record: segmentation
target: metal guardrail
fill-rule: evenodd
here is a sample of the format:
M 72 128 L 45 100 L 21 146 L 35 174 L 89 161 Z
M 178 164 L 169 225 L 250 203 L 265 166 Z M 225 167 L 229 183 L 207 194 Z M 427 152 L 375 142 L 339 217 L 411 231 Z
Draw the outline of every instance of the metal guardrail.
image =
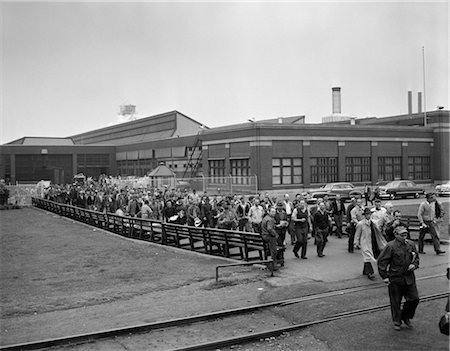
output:
M 263 260 L 267 259 L 267 246 L 259 234 L 211 228 L 202 228 L 166 223 L 154 220 L 122 216 L 110 213 L 104 213 L 33 197 L 32 202 L 33 206 L 109 231 L 123 236 L 189 250 L 216 256 L 238 259 L 248 261 Z

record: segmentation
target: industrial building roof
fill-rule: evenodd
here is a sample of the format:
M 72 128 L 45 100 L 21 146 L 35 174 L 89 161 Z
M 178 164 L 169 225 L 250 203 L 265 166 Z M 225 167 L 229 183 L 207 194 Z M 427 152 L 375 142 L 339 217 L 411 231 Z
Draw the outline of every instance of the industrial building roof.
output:
M 71 138 L 46 137 L 24 137 L 19 139 L 18 139 L 6 144 L 7 145 L 15 145 L 36 146 L 70 146 L 75 144 Z

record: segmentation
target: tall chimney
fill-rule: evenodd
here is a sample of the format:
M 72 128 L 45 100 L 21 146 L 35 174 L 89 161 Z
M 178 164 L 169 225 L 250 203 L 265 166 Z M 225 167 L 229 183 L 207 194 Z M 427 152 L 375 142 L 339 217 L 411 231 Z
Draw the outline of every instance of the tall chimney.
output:
M 418 92 L 418 113 L 422 113 L 422 92 Z
M 412 91 L 408 91 L 408 115 L 412 115 Z
M 341 92 L 340 94 L 341 88 L 339 87 L 333 87 L 332 90 L 332 113 L 335 114 L 340 114 L 341 112 Z

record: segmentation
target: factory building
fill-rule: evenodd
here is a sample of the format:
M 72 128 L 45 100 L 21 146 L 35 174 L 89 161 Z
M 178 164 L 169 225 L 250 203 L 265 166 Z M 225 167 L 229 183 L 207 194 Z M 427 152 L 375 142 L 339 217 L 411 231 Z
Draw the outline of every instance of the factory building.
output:
M 220 186 L 225 177 L 231 176 L 243 179 L 248 176 L 256 176 L 258 190 L 314 187 L 329 182 L 347 181 L 356 184 L 386 182 L 395 179 L 410 179 L 420 183 L 432 183 L 450 179 L 449 170 L 449 148 L 450 114 L 449 110 L 440 110 L 414 113 L 409 109 L 408 114 L 379 118 L 329 118 L 327 123 L 306 125 L 304 116 L 286 117 L 254 121 L 222 127 L 210 128 L 179 112 L 175 111 L 123 123 L 64 138 L 41 138 L 25 137 L 0 146 L 0 177 L 11 183 L 35 182 L 44 179 L 57 183 L 69 183 L 75 174 L 82 173 L 95 178 L 102 174 L 128 176 L 142 176 L 155 169 L 162 162 L 176 174 L 177 178 L 208 177 L 214 186 Z M 335 108 L 335 104 L 340 104 L 340 98 L 333 87 L 333 115 L 340 115 L 340 109 Z

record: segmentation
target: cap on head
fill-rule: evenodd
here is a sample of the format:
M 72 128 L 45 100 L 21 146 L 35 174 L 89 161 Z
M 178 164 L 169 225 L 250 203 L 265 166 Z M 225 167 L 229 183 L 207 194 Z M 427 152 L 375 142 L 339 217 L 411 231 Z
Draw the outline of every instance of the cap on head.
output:
M 396 233 L 394 234 L 398 234 L 407 233 L 408 232 L 406 228 L 407 227 L 401 226 L 397 226 L 399 227 L 396 227 L 394 231 Z

